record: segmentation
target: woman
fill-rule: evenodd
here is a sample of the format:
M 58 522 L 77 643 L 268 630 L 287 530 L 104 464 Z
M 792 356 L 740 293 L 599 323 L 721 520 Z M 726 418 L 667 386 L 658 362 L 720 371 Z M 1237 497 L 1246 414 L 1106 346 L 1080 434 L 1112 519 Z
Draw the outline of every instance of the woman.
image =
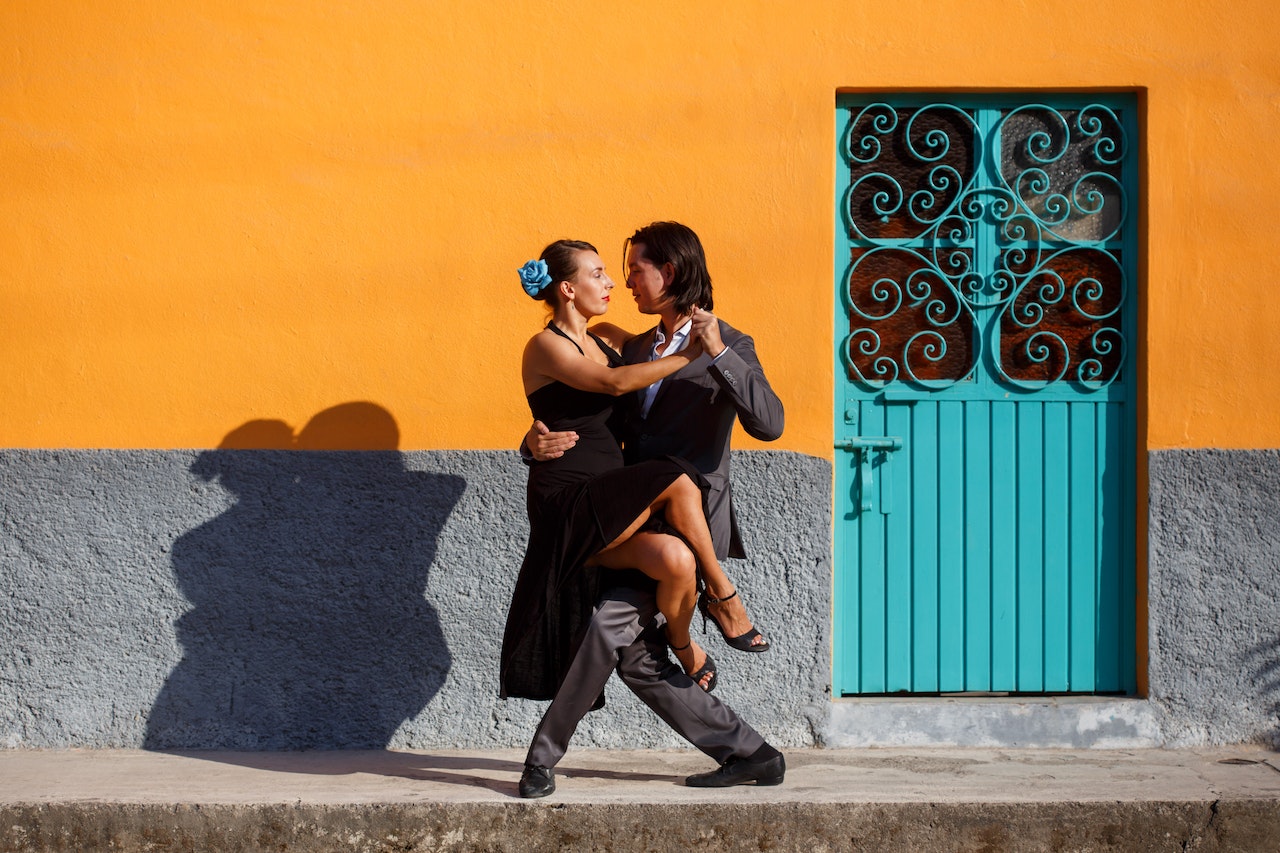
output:
M 688 634 L 695 602 L 697 561 L 707 573 L 722 575 L 706 523 L 703 502 L 704 479 L 693 467 L 678 459 L 658 459 L 622 469 L 622 453 L 608 426 L 616 396 L 642 389 L 692 363 L 702 354 L 698 344 L 651 362 L 624 366 L 612 345 L 586 330 L 588 322 L 606 312 L 613 285 L 594 246 L 580 241 L 557 241 L 521 270 L 525 291 L 552 307 L 553 320 L 526 345 L 522 366 L 523 383 L 534 417 L 554 429 L 577 431 L 578 443 L 561 457 L 531 466 L 528 487 L 530 541 L 514 594 L 503 647 L 502 695 L 550 699 L 572 657 L 574 639 L 589 618 L 599 590 L 598 572 L 586 567 L 637 568 L 657 582 L 657 604 L 667 621 L 668 641 L 686 673 L 708 691 L 715 685 L 715 664 Z M 656 511 L 688 543 L 666 536 L 676 547 L 638 549 L 632 539 Z

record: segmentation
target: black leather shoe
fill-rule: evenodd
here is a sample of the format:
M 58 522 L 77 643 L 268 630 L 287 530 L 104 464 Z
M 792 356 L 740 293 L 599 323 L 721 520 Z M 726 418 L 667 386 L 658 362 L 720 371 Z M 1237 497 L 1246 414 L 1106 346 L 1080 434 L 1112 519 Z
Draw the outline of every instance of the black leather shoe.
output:
M 554 773 L 551 769 L 536 765 L 525 764 L 519 784 L 519 795 L 523 798 L 538 798 L 547 796 L 555 791 Z
M 778 755 L 773 758 L 760 762 L 753 762 L 743 758 L 731 758 L 714 771 L 687 777 L 686 786 L 708 788 L 727 787 L 752 783 L 759 785 L 777 785 L 783 782 L 785 774 L 785 761 L 783 755 Z

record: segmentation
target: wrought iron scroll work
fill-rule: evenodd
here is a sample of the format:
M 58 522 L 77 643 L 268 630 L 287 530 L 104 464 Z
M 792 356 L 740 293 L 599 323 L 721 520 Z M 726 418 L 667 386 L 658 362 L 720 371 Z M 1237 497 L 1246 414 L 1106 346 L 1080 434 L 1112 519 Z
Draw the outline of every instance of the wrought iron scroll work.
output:
M 1128 147 L 1121 122 L 1108 107 L 1096 104 L 1066 111 L 1035 103 L 1001 113 L 986 138 L 975 114 L 942 102 L 905 110 L 880 102 L 861 109 L 848 124 L 843 151 L 851 177 L 841 210 L 854 247 L 843 293 L 851 328 L 840 349 L 850 379 L 872 389 L 900 380 L 933 390 L 972 380 L 985 360 L 999 383 L 1031 391 L 1064 381 L 1085 392 L 1105 388 L 1119 376 L 1126 357 L 1121 319 L 1127 300 L 1127 279 L 1117 248 L 1128 205 L 1119 169 Z M 993 246 L 981 269 L 976 265 L 980 244 Z
M 1037 103 L 1003 113 L 992 138 L 999 140 L 999 187 L 1016 201 L 1016 214 L 1001 221 L 998 230 L 999 259 L 992 279 L 999 278 L 1007 296 L 1000 301 L 999 316 L 991 327 L 1003 340 L 992 351 L 998 378 L 1015 386 L 1032 389 L 1067 380 L 1084 391 L 1103 389 L 1119 376 L 1125 359 L 1122 312 L 1127 300 L 1127 280 L 1117 245 L 1128 207 L 1120 170 L 1128 145 L 1121 122 L 1111 109 L 1095 103 L 1076 110 L 1061 110 Z
M 957 209 L 975 180 L 976 144 L 982 136 L 972 114 L 943 103 L 903 112 L 881 102 L 864 108 L 851 121 L 844 150 L 852 175 L 843 208 L 846 224 L 860 250 L 853 253 L 844 293 L 851 329 L 841 348 L 850 377 L 870 388 L 901 380 L 939 389 L 971 378 L 981 358 L 975 344 L 973 304 L 964 294 L 982 286 L 973 265 L 973 226 Z

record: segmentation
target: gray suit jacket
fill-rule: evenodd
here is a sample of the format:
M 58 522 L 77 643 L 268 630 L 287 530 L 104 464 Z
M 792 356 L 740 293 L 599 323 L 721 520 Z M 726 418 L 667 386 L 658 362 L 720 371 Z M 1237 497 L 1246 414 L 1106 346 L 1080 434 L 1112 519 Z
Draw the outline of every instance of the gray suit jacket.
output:
M 707 354 L 663 381 L 647 417 L 640 417 L 640 407 L 643 391 L 628 395 L 617 428 L 628 464 L 667 455 L 682 457 L 699 469 L 711 483 L 708 508 L 710 529 L 718 558 L 745 556 L 733 509 L 730 480 L 730 439 L 736 419 L 753 438 L 772 442 L 784 431 L 783 405 L 771 387 L 756 356 L 753 339 L 720 320 L 720 332 L 727 349 L 714 363 Z M 652 350 L 656 327 L 626 343 L 621 354 L 627 363 L 647 361 Z

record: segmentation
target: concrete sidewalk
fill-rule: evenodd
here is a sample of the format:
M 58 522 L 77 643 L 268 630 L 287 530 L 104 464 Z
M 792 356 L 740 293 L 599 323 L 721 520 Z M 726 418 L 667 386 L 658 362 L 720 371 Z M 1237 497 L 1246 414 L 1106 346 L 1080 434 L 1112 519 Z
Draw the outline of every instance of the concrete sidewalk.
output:
M 1102 751 L 917 749 L 799 750 L 787 752 L 788 776 L 782 787 L 711 790 L 685 788 L 683 777 L 714 767 L 698 752 L 572 750 L 557 770 L 558 792 L 543 800 L 523 801 L 514 795 L 524 753 L 515 751 L 241 753 L 162 753 L 116 750 L 0 751 L 0 851 L 175 850 L 377 851 L 476 850 L 1010 850 L 1280 850 L 1280 754 L 1246 746 L 1231 749 Z

